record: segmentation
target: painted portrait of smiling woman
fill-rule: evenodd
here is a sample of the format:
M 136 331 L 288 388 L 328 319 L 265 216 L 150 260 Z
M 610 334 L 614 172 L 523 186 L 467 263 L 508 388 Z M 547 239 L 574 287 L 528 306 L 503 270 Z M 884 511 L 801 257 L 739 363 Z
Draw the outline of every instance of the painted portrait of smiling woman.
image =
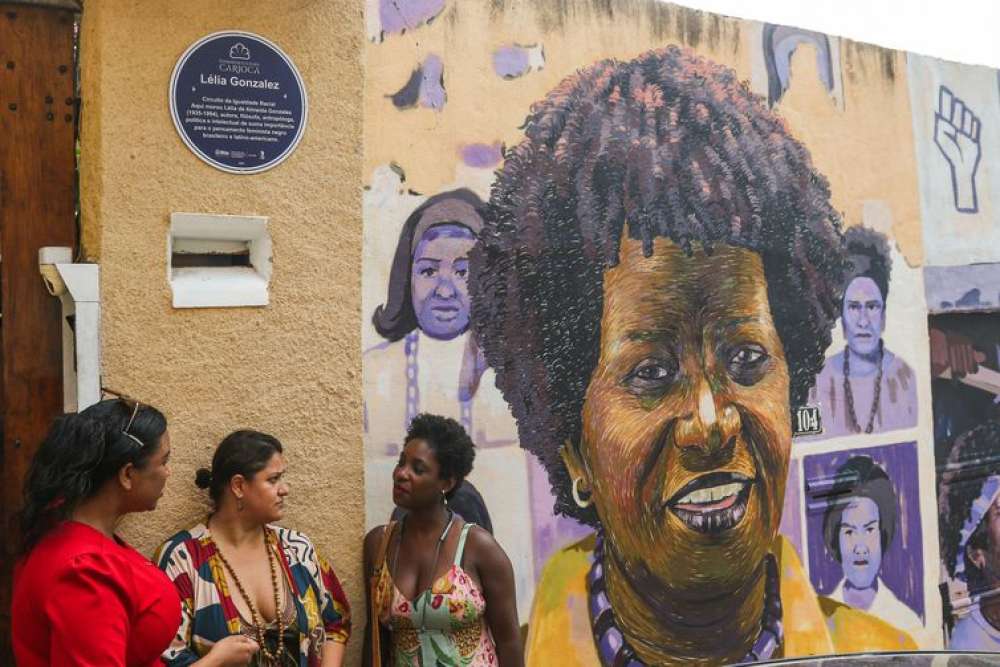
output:
M 848 262 L 826 179 L 813 168 L 807 151 L 730 70 L 674 46 L 627 61 L 604 60 L 566 79 L 529 113 L 523 141 L 507 153 L 493 189 L 479 242 L 470 255 L 472 319 L 480 344 L 518 423 L 521 445 L 537 456 L 548 471 L 558 511 L 593 526 L 594 534 L 555 553 L 540 576 L 529 626 L 527 661 L 534 665 L 726 664 L 779 657 L 915 647 L 908 636 L 884 622 L 816 594 L 788 542 L 778 535 L 791 447 L 790 406 L 804 402 L 830 342 Z

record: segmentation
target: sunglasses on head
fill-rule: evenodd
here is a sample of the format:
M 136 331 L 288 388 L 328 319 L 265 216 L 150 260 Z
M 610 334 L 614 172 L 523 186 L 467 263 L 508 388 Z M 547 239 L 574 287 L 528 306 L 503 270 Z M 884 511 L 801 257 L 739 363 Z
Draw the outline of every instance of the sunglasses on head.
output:
M 131 414 L 126 424 L 122 430 L 122 433 L 140 447 L 146 446 L 139 438 L 129 432 L 141 408 L 142 403 L 123 394 L 106 388 L 102 388 L 102 392 L 112 396 L 123 403 L 126 407 L 131 408 Z

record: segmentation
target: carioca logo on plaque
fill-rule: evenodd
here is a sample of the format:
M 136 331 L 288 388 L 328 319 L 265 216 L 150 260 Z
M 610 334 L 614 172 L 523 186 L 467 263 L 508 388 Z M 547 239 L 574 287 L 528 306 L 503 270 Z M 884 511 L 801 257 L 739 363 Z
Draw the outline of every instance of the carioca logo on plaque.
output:
M 262 172 L 279 164 L 293 152 L 303 135 L 307 117 L 307 96 L 301 76 L 291 59 L 274 43 L 261 36 L 246 32 L 226 31 L 211 34 L 192 44 L 177 62 L 170 81 L 170 109 L 174 124 L 182 140 L 198 157 L 216 168 L 232 173 L 249 174 Z

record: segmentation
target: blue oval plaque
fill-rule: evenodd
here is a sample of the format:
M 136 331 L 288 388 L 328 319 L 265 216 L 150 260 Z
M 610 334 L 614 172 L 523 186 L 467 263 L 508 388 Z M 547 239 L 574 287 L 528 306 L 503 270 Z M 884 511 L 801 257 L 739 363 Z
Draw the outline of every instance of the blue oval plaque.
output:
M 224 171 L 244 174 L 261 172 L 276 166 L 290 155 L 302 137 L 307 117 L 307 97 L 301 76 L 288 56 L 277 46 L 268 40 L 252 33 L 228 31 L 208 35 L 190 46 L 175 66 L 170 82 L 170 109 L 174 124 L 186 145 L 202 160 Z

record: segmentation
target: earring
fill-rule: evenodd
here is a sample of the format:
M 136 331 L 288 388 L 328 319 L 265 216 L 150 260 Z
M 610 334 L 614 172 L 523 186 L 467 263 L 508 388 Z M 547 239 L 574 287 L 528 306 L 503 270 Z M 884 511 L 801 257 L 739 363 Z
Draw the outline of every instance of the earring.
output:
M 442 490 L 441 494 L 442 496 L 442 501 L 445 507 L 449 506 L 448 505 L 448 501 L 446 493 Z
M 236 500 L 237 508 L 238 512 L 242 512 L 244 509 L 244 503 L 242 498 L 237 496 Z
M 584 479 L 581 477 L 577 477 L 573 479 L 571 491 L 574 501 L 579 508 L 584 509 L 591 506 L 593 502 L 592 494 L 589 494 L 585 500 L 581 498 L 579 489 L 578 488 L 578 484 Z

